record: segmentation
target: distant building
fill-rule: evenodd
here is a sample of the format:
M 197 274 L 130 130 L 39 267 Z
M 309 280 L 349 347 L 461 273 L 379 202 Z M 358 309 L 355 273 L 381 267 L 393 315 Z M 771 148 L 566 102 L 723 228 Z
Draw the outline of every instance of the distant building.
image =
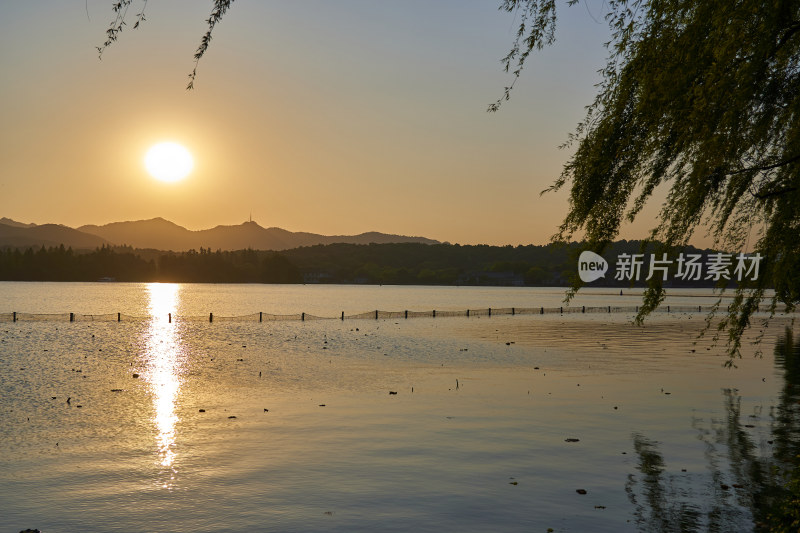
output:
M 331 282 L 332 278 L 331 274 L 327 272 L 309 272 L 303 273 L 303 284 L 312 284 L 327 283 Z

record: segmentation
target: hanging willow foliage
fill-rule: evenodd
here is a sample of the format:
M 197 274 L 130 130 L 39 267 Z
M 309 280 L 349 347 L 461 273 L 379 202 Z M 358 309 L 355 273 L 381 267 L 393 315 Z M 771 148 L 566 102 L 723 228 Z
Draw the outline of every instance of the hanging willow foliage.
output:
M 764 257 L 759 280 L 741 283 L 716 333 L 727 332 L 730 356 L 738 356 L 742 336 L 767 288 L 774 288 L 773 308 L 779 301 L 794 309 L 800 297 L 800 1 L 613 0 L 606 2 L 605 17 L 612 34 L 598 92 L 587 113 L 567 142 L 575 151 L 548 192 L 570 186 L 569 210 L 553 240 L 564 241 L 582 232 L 589 248 L 599 253 L 618 236 L 621 222 L 634 220 L 659 185 L 670 189 L 650 239 L 662 243 L 664 252 L 686 244 L 698 228 L 707 227 L 719 248 L 738 251 L 750 246 Z M 515 42 L 504 63 L 517 81 L 530 53 L 554 42 L 557 10 L 552 0 L 506 0 L 500 8 L 518 14 L 520 22 Z M 645 295 L 640 321 L 663 301 L 665 294 L 660 282 L 654 279 Z M 496 111 L 514 88 L 513 82 L 488 110 Z M 567 298 L 580 288 L 581 282 L 576 280 Z
M 205 54 L 211 41 L 213 30 L 227 12 L 234 0 L 214 0 L 211 13 L 206 21 L 208 28 L 206 32 L 202 37 L 200 44 L 194 54 L 194 65 L 189 75 L 189 81 L 187 85 L 187 90 L 193 90 L 199 62 Z M 112 5 L 114 17 L 106 31 L 106 39 L 101 46 L 96 47 L 100 58 L 106 48 L 116 41 L 126 25 L 126 18 L 129 10 L 134 0 L 117 0 Z M 142 0 L 140 10 L 135 16 L 134 29 L 138 28 L 141 22 L 145 21 L 145 12 L 148 0 Z

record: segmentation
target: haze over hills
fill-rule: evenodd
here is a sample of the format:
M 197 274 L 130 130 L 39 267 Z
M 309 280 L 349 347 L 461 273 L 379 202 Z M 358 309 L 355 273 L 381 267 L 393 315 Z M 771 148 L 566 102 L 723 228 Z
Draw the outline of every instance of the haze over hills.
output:
M 203 248 L 215 250 L 236 250 L 249 248 L 259 250 L 283 250 L 319 244 L 343 243 L 356 244 L 385 243 L 417 243 L 434 244 L 438 241 L 421 237 L 412 237 L 372 232 L 349 236 L 344 235 L 328 236 L 304 232 L 292 232 L 277 227 L 265 228 L 251 221 L 229 226 L 222 225 L 209 229 L 193 231 L 161 218 L 136 221 L 117 222 L 104 225 L 86 225 L 75 229 L 53 224 L 36 225 L 22 223 L 5 218 L 0 221 L 0 247 L 57 246 L 61 244 L 74 249 L 93 249 L 104 244 L 111 245 L 127 245 L 135 248 L 180 251 Z

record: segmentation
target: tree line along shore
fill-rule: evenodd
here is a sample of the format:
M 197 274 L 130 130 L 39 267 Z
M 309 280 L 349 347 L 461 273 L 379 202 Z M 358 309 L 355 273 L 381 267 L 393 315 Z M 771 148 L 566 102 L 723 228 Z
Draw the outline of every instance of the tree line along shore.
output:
M 203 248 L 182 252 L 136 249 L 126 246 L 105 246 L 91 250 L 74 250 L 63 246 L 34 248 L 7 248 L 0 251 L 0 281 L 87 281 L 110 280 L 126 282 L 273 283 L 318 283 L 427 285 L 530 286 L 568 286 L 577 274 L 581 242 L 566 244 L 503 246 L 405 243 L 375 244 L 332 244 L 303 247 L 278 252 L 254 250 L 222 251 Z M 622 241 L 614 242 L 604 254 L 610 264 L 606 276 L 594 282 L 590 286 L 645 286 L 646 268 L 639 280 L 616 280 L 613 259 L 623 254 L 639 254 L 655 248 L 655 244 L 642 247 L 642 241 Z M 715 280 L 680 280 L 671 278 L 664 286 L 709 287 L 717 285 Z M 686 247 L 674 252 L 698 254 L 706 258 L 713 251 Z

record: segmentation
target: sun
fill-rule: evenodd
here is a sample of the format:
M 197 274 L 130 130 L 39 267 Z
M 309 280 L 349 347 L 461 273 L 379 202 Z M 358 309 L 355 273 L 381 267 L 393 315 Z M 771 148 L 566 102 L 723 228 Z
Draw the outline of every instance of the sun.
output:
M 162 142 L 151 147 L 147 152 L 144 159 L 145 166 L 148 172 L 155 178 L 164 182 L 175 182 L 180 180 L 187 176 L 192 170 L 194 163 L 191 153 L 182 145 L 172 142 Z

